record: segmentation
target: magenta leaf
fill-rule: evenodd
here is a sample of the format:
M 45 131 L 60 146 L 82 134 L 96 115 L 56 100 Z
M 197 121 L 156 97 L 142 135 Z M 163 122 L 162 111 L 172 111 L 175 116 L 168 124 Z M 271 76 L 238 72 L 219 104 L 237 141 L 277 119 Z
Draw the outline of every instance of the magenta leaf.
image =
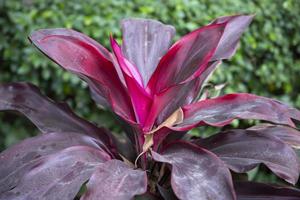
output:
M 74 146 L 88 146 L 103 151 L 101 147 L 96 139 L 89 136 L 84 135 L 76 133 L 54 133 L 54 132 L 36 136 L 25 140 L 11 147 L 4 151 L 0 155 L 0 193 L 1 193 L 15 187 L 21 177 L 25 175 L 28 170 L 35 164 L 37 160 L 44 156 L 55 153 L 66 148 Z
M 263 183 L 249 182 L 235 182 L 234 184 L 238 199 L 239 200 L 299 200 L 300 198 L 300 191 L 299 189 L 285 186 L 269 185 Z
M 98 96 L 103 96 L 107 102 L 109 102 L 114 112 L 128 120 L 134 121 L 134 116 L 131 107 L 129 98 L 126 89 L 122 83 L 114 66 L 112 60 L 110 53 L 102 46 L 92 39 L 80 33 L 73 30 L 58 28 L 60 29 L 44 29 L 33 32 L 29 38 L 37 48 L 66 70 L 70 71 L 85 80 L 91 85 L 93 92 L 98 92 Z M 93 87 L 97 85 L 97 89 Z
M 132 65 L 122 54 L 122 52 L 119 46 L 115 40 L 111 37 L 111 44 L 114 54 L 122 72 L 127 86 L 129 95 L 131 99 L 132 104 L 138 124 L 139 122 L 142 126 L 144 124 L 150 108 L 152 102 L 152 98 L 151 97 L 145 90 L 143 86 L 142 80 L 140 77 L 139 72 L 137 72 L 135 66 Z
M 126 19 L 121 21 L 123 38 L 122 50 L 124 54 L 138 69 L 143 81 L 143 85 L 146 85 L 152 74 L 156 68 L 158 63 L 160 59 L 167 51 L 171 43 L 171 41 L 175 33 L 175 29 L 169 25 L 165 25 L 158 21 L 146 19 Z
M 214 61 L 216 60 L 227 59 L 231 58 L 234 55 L 238 45 L 239 40 L 242 34 L 249 25 L 253 19 L 254 15 L 236 15 L 232 16 L 227 16 L 218 18 L 214 20 L 211 24 L 218 24 L 222 23 L 227 22 L 227 24 L 221 39 L 215 52 L 214 55 L 211 60 Z
M 284 143 L 279 139 L 269 134 L 263 134 L 263 132 L 247 130 L 237 129 L 220 133 L 205 139 L 201 139 L 196 142 L 199 146 L 207 149 L 214 153 L 227 164 L 228 167 L 232 170 L 239 173 L 243 173 L 255 168 L 258 164 L 263 163 L 278 176 L 290 183 L 295 184 L 298 180 L 300 168 L 298 157 L 292 148 L 288 145 Z
M 206 200 L 213 199 L 217 200 L 220 199 L 236 199 L 230 173 L 228 169 L 220 159 L 212 153 L 206 150 L 189 143 L 181 142 L 177 142 L 170 145 L 160 154 L 152 151 L 152 156 L 154 160 L 170 164 L 172 167 L 171 184 L 175 194 L 179 199 L 186 200 L 196 200 L 201 199 Z
M 206 67 L 214 52 L 223 33 L 226 23 L 222 23 L 224 24 L 209 25 L 198 29 L 192 32 L 185 36 L 175 43 L 163 57 L 160 61 L 147 86 L 153 94 L 157 94 L 169 87 L 175 84 L 190 80 L 199 76 Z
M 81 200 L 97 200 L 101 199 L 118 200 L 131 200 L 136 195 L 144 194 L 147 190 L 147 176 L 145 171 L 137 170 L 132 169 L 124 163 L 118 160 L 112 160 L 98 166 L 87 184 L 87 192 L 82 196 Z
M 296 129 L 285 126 L 268 124 L 262 124 L 260 125 L 259 125 L 248 128 L 248 130 L 253 130 L 263 134 L 268 134 L 280 138 L 281 140 L 294 148 L 299 149 L 300 147 L 300 131 L 296 130 Z
M 244 119 L 256 119 L 268 121 L 275 123 L 288 125 L 293 127 L 295 126 L 292 120 L 293 119 L 300 121 L 300 111 L 283 104 L 278 101 L 264 97 L 257 96 L 252 94 L 242 93 L 235 94 L 230 94 L 220 97 L 212 99 L 203 100 L 183 107 L 184 115 L 184 119 L 182 123 L 175 127 L 176 130 L 187 130 L 192 128 L 196 126 L 206 124 L 214 126 L 223 126 L 228 124 L 232 122 L 232 120 L 237 118 Z
M 9 191 L 0 194 L 0 200 L 15 200 L 34 199 L 38 200 L 51 199 L 72 199 L 75 197 L 83 183 L 88 180 L 97 166 L 102 163 L 110 159 L 110 157 L 105 153 L 98 150 L 98 149 L 85 146 L 77 146 L 73 147 L 70 147 L 51 155 L 43 157 L 37 160 L 30 170 L 30 171 L 25 174 L 15 188 Z

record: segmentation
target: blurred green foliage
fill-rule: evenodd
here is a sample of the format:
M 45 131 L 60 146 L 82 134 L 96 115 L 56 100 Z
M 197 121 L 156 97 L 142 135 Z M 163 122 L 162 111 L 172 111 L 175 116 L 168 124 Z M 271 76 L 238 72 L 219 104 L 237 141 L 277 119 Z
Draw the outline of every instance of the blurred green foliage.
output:
M 273 97 L 300 108 L 300 14 L 300 0 L 255 0 L 251 1 L 235 0 L 176 0 L 168 1 L 134 0 L 130 1 L 84 0 L 65 1 L 61 0 L 0 0 L 0 82 L 21 81 L 28 81 L 37 85 L 49 96 L 58 101 L 66 101 L 79 115 L 116 131 L 120 130 L 115 124 L 110 112 L 98 110 L 90 98 L 86 84 L 74 75 L 65 72 L 36 50 L 26 38 L 32 31 L 43 28 L 65 27 L 78 30 L 95 39 L 108 48 L 110 32 L 121 38 L 119 23 L 122 18 L 131 17 L 153 18 L 175 26 L 177 30 L 176 39 L 198 27 L 206 24 L 218 16 L 240 13 L 255 13 L 256 17 L 247 32 L 243 35 L 240 47 L 233 59 L 222 64 L 213 77 L 212 82 L 217 84 L 222 83 L 228 83 L 223 93 L 238 92 L 249 92 L 269 97 Z M 35 134 L 36 130 L 30 123 L 17 115 L 0 113 L 0 151 L 19 140 Z

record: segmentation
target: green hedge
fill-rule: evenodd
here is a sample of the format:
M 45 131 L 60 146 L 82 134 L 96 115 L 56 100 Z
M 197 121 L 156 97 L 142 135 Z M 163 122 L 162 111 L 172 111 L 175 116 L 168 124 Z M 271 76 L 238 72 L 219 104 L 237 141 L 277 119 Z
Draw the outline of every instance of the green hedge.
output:
M 149 1 L 145 0 L 123 1 L 87 0 L 66 1 L 58 0 L 0 0 L 0 82 L 19 81 L 29 81 L 37 85 L 49 96 L 56 100 L 68 102 L 79 115 L 118 131 L 109 113 L 97 109 L 90 99 L 86 85 L 76 77 L 61 70 L 33 47 L 26 38 L 33 30 L 44 28 L 64 27 L 76 29 L 94 38 L 104 45 L 108 47 L 108 37 L 111 32 L 119 38 L 120 34 L 119 20 L 126 17 L 140 17 L 153 18 L 174 25 L 177 30 L 177 39 L 182 35 L 196 28 L 209 22 L 214 18 L 218 16 L 240 13 L 256 13 L 255 19 L 248 31 L 243 35 L 241 45 L 234 58 L 230 61 L 224 63 L 213 78 L 213 83 L 228 83 L 224 93 L 235 92 L 249 92 L 279 99 L 298 107 L 300 107 L 300 33 L 300 0 L 266 0 L 262 1 L 214 0 L 197 0 Z M 36 133 L 31 124 L 14 114 L 1 114 L 0 138 L 0 150 L 20 139 Z

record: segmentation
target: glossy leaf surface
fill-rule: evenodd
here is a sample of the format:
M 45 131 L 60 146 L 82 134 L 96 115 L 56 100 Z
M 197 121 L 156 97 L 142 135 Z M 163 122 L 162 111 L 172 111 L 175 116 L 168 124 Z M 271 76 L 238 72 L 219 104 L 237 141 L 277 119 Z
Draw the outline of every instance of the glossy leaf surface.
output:
M 0 110 L 8 110 L 17 111 L 23 114 L 33 122 L 36 126 L 42 133 L 57 132 L 59 133 L 64 132 L 72 132 L 84 134 L 92 136 L 98 139 L 98 142 L 102 142 L 102 148 L 110 147 L 112 151 L 113 148 L 109 134 L 105 129 L 96 127 L 96 126 L 89 122 L 80 118 L 76 115 L 73 112 L 68 106 L 67 104 L 62 104 L 56 103 L 47 97 L 43 95 L 37 87 L 31 84 L 27 83 L 12 83 L 8 84 L 0 84 Z
M 255 168 L 258 164 L 263 163 L 269 168 L 278 176 L 293 184 L 297 182 L 300 170 L 299 161 L 297 156 L 293 149 L 279 139 L 273 136 L 254 131 L 238 129 L 219 133 L 206 139 L 201 139 L 196 142 L 200 147 L 206 148 L 214 153 L 227 164 L 228 167 L 232 170 L 239 173 L 243 173 Z
M 215 53 L 211 60 L 214 61 L 216 60 L 227 59 L 231 58 L 235 53 L 236 49 L 237 49 L 239 40 L 242 34 L 249 25 L 253 19 L 254 15 L 236 15 L 232 16 L 226 16 L 215 19 L 211 24 L 218 24 L 222 23 L 227 22 L 227 24 L 221 39 L 219 43 Z
M 0 193 L 1 193 L 15 187 L 18 182 L 32 167 L 36 162 L 40 158 L 60 151 L 66 148 L 74 146 L 88 146 L 103 151 L 99 145 L 96 139 L 88 136 L 76 133 L 56 133 L 51 133 L 44 134 L 31 138 L 27 139 L 11 147 L 4 151 L 0 155 Z
M 230 172 L 222 161 L 212 153 L 208 151 L 188 143 L 178 142 L 170 145 L 160 154 L 152 151 L 153 160 L 170 164 L 172 168 L 171 184 L 175 194 L 179 199 L 186 200 L 195 200 L 201 199 L 205 200 L 214 199 L 229 199 L 227 200 L 235 199 L 235 194 L 233 188 Z
M 87 184 L 87 191 L 81 199 L 82 200 L 96 200 L 100 199 L 119 200 L 130 200 L 136 195 L 144 194 L 147 190 L 147 176 L 145 171 L 137 170 L 132 169 L 124 163 L 120 161 L 116 160 L 111 160 L 97 167 L 89 182 Z
M 202 28 L 196 30 L 190 33 L 182 38 L 173 45 L 160 61 L 148 84 L 148 87 L 152 94 L 157 94 L 161 92 L 165 89 L 171 86 L 195 77 L 200 75 L 202 71 L 206 68 L 208 62 L 212 56 L 216 48 L 221 37 L 226 24 L 224 22 L 223 24 L 209 25 Z
M 29 38 L 36 47 L 58 64 L 67 70 L 90 82 L 95 82 L 97 85 L 97 90 L 101 92 L 100 96 L 103 96 L 110 104 L 110 105 L 115 112 L 126 119 L 130 120 L 134 120 L 134 116 L 131 109 L 130 100 L 114 66 L 112 60 L 110 53 L 102 46 L 92 39 L 81 33 L 72 30 L 59 28 L 60 29 L 43 29 L 33 32 Z
M 143 19 L 129 18 L 121 21 L 123 38 L 122 50 L 124 54 L 138 69 L 143 81 L 143 85 L 146 85 L 152 74 L 156 68 L 159 61 L 161 57 L 165 54 L 169 47 L 172 39 L 175 33 L 175 29 L 169 25 L 165 25 L 158 21 L 149 19 Z
M 78 192 L 82 184 L 88 180 L 92 174 L 96 166 L 110 159 L 108 155 L 94 148 L 83 146 L 77 146 L 75 147 L 71 147 L 51 155 L 43 157 L 35 162 L 35 164 L 28 173 L 26 173 L 16 187 L 11 190 L 0 195 L 0 200 L 22 200 L 26 199 L 37 200 L 48 200 L 59 199 L 72 200 Z
M 292 108 L 278 101 L 264 97 L 257 96 L 252 94 L 242 93 L 237 93 L 235 94 L 230 94 L 219 97 L 213 99 L 209 99 L 197 102 L 186 106 L 182 108 L 184 112 L 184 121 L 175 129 L 182 130 L 189 129 L 198 125 L 208 124 L 214 126 L 223 126 L 228 124 L 232 122 L 232 120 L 237 118 L 244 119 L 256 119 L 268 121 L 275 123 L 281 124 L 285 124 L 293 127 L 295 126 L 292 120 L 293 119 L 300 121 L 300 111 Z
M 300 147 L 300 131 L 299 131 L 296 129 L 285 126 L 268 124 L 263 124 L 255 126 L 249 128 L 248 130 L 252 130 L 257 131 L 263 134 L 267 134 L 278 137 L 279 138 L 283 141 L 291 146 L 296 149 L 299 149 Z

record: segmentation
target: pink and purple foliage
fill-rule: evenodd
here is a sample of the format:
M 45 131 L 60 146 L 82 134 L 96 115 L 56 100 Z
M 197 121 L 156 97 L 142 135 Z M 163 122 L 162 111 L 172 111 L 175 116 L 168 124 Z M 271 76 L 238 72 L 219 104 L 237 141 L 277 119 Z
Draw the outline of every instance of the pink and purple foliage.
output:
M 129 200 L 134 198 L 151 199 L 180 199 L 184 200 L 233 199 L 300 199 L 300 191 L 294 188 L 285 186 L 276 186 L 244 181 L 235 181 L 232 177 L 232 173 L 245 173 L 263 163 L 275 174 L 289 184 L 296 184 L 300 170 L 299 160 L 294 150 L 300 147 L 300 134 L 294 122 L 300 121 L 300 111 L 275 100 L 251 94 L 237 93 L 211 98 L 199 98 L 205 82 L 223 60 L 231 58 L 237 49 L 240 37 L 253 19 L 253 15 L 236 15 L 217 18 L 208 25 L 195 30 L 171 45 L 175 31 L 174 27 L 150 19 L 126 19 L 122 21 L 123 42 L 120 46 L 112 35 L 110 39 L 112 52 L 110 52 L 94 40 L 76 31 L 62 28 L 37 30 L 28 37 L 38 49 L 63 68 L 77 75 L 89 85 L 92 97 L 96 103 L 114 112 L 124 128 L 126 135 L 118 136 L 75 115 L 66 104 L 56 103 L 46 97 L 33 85 L 26 83 L 9 83 L 0 85 L 0 110 L 13 110 L 22 113 L 34 123 L 40 131 L 40 135 L 25 140 L 0 153 L 0 200 L 34 200 L 55 199 L 70 200 L 75 198 L 82 185 L 86 184 L 87 189 L 80 198 L 84 200 Z M 234 129 L 222 132 L 207 138 L 191 138 L 185 133 L 194 128 L 200 126 L 212 126 L 221 127 L 229 124 L 235 119 L 254 119 L 266 121 L 273 124 L 264 124 L 246 129 Z

